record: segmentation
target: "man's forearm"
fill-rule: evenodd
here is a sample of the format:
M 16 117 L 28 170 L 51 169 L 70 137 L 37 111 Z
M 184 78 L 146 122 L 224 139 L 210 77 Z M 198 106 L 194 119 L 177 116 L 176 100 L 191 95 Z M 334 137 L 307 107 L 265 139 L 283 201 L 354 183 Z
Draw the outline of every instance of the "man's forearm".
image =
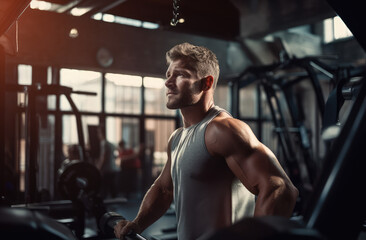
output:
M 154 183 L 150 188 L 146 194 L 142 202 L 138 213 L 134 221 L 140 228 L 141 232 L 143 231 L 152 224 L 165 214 L 173 200 L 173 196 L 172 191 L 160 188 L 158 184 Z

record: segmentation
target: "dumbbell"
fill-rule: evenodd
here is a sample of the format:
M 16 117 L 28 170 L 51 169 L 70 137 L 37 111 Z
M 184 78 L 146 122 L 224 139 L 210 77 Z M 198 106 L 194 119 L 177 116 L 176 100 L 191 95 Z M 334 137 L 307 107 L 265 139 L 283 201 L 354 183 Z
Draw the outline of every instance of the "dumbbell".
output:
M 117 213 L 113 212 L 107 212 L 100 218 L 98 226 L 104 236 L 109 237 L 114 237 L 114 227 L 119 221 L 124 220 L 125 220 L 125 218 Z M 145 238 L 138 234 L 132 232 L 125 236 L 125 240 L 146 240 Z

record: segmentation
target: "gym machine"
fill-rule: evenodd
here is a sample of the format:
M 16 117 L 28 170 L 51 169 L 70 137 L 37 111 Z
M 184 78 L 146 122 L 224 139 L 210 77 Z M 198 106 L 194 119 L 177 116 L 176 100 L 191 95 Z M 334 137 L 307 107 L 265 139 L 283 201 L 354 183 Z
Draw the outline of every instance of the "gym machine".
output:
M 82 130 L 81 116 L 70 94 L 96 95 L 96 93 L 77 91 L 73 91 L 71 87 L 44 84 L 26 85 L 6 84 L 6 88 L 8 92 L 23 92 L 27 101 L 25 123 L 26 121 L 26 132 L 25 130 L 26 148 L 25 154 L 26 158 L 26 184 L 25 189 L 26 199 L 26 203 L 34 203 L 37 190 L 36 185 L 36 166 L 38 150 L 38 144 L 39 135 L 38 137 L 37 105 L 36 101 L 38 96 L 60 95 L 64 95 L 68 101 L 76 118 L 78 140 L 79 142 L 79 156 L 81 161 L 87 161 L 84 136 Z
M 257 82 L 265 94 L 274 126 L 274 130 L 278 137 L 280 146 L 283 154 L 283 159 L 288 171 L 289 176 L 300 191 L 300 200 L 305 201 L 307 196 L 311 193 L 318 175 L 318 171 L 319 167 L 316 163 L 310 136 L 309 131 L 305 125 L 305 119 L 302 113 L 303 106 L 294 93 L 293 87 L 301 82 L 306 80 L 310 81 L 312 87 L 315 94 L 316 102 L 322 121 L 323 129 L 328 126 L 335 124 L 341 104 L 340 96 L 336 94 L 325 103 L 324 96 L 320 83 L 320 76 L 324 76 L 332 84 L 337 87 L 334 89 L 339 92 L 342 91 L 342 87 L 348 87 L 348 93 L 350 90 L 350 86 L 349 82 L 357 77 L 361 78 L 365 70 L 363 67 L 359 68 L 353 68 L 349 66 L 332 66 L 324 63 L 322 60 L 334 60 L 334 57 L 305 57 L 303 58 L 281 58 L 280 62 L 268 65 L 258 66 L 252 66 L 246 69 L 238 78 L 233 80 L 238 82 L 239 89 L 252 83 Z M 288 113 L 290 121 L 286 120 L 286 113 L 280 102 L 279 94 L 282 94 Z M 338 100 L 337 109 L 333 110 L 334 100 Z M 299 165 L 304 162 L 305 169 L 303 171 Z M 326 144 L 326 151 L 329 151 L 329 144 Z M 301 208 L 303 203 L 299 203 L 297 207 Z M 344 92 L 347 96 L 347 91 L 345 88 Z M 300 172 L 307 178 L 302 177 Z
M 6 85 L 7 91 L 22 92 L 26 94 L 27 103 L 26 110 L 26 137 L 27 141 L 26 148 L 26 175 L 29 183 L 26 187 L 27 199 L 26 204 L 12 206 L 12 208 L 2 208 L 2 216 L 8 216 L 1 221 L 0 227 L 3 233 L 14 239 L 30 236 L 45 239 L 102 239 L 114 237 L 113 228 L 115 223 L 124 218 L 116 213 L 107 212 L 106 207 L 102 199 L 99 195 L 101 179 L 100 171 L 93 165 L 89 161 L 85 149 L 85 144 L 81 120 L 81 116 L 76 106 L 71 97 L 71 94 L 78 94 L 95 95 L 95 93 L 75 91 L 68 87 L 62 86 L 36 84 L 38 85 Z M 36 114 L 36 97 L 48 95 L 60 95 L 64 94 L 69 102 L 76 119 L 79 144 L 79 160 L 71 160 L 66 159 L 62 164 L 58 171 L 58 188 L 60 195 L 70 201 L 57 201 L 41 203 L 33 203 L 36 186 L 36 179 L 37 143 L 34 139 L 38 139 L 37 121 Z M 87 214 L 94 217 L 98 230 L 98 236 L 84 237 L 86 216 Z M 145 239 L 139 235 L 131 233 L 127 239 Z M 17 216 L 23 216 L 20 222 L 16 222 Z M 18 228 L 27 230 L 25 231 L 17 231 Z M 15 221 L 8 221 L 10 219 Z
M 37 239 L 51 239 L 74 240 L 88 239 L 92 240 L 97 239 L 107 239 L 114 238 L 113 228 L 116 223 L 124 218 L 119 214 L 112 212 L 107 212 L 105 205 L 99 195 L 99 191 L 100 175 L 98 170 L 91 164 L 77 160 L 67 161 L 59 170 L 59 180 L 58 185 L 63 196 L 72 201 L 72 204 L 67 203 L 61 204 L 55 201 L 53 207 L 51 203 L 33 204 L 26 206 L 13 206 L 13 208 L 0 208 L 0 214 L 2 217 L 0 221 L 0 227 L 2 236 L 6 236 L 12 239 L 22 239 L 26 238 Z M 85 221 L 85 212 L 94 217 L 98 228 L 98 233 L 96 236 L 84 237 Z M 55 216 L 57 212 L 65 211 L 67 208 L 71 209 L 75 218 L 73 222 L 67 222 L 58 221 L 45 214 L 46 212 Z M 125 238 L 128 240 L 143 240 L 146 239 L 136 233 L 131 233 Z
M 21 239 L 28 237 L 40 239 L 85 240 L 107 239 L 114 238 L 113 228 L 117 222 L 125 218 L 114 212 L 107 212 L 107 209 L 102 199 L 99 195 L 99 190 L 101 177 L 99 172 L 96 167 L 89 163 L 78 160 L 74 160 L 70 161 L 66 160 L 59 170 L 59 179 L 58 184 L 61 194 L 67 199 L 72 201 L 59 201 L 21 205 L 16 205 L 11 208 L 0 208 L 0 214 L 2 217 L 0 221 L 0 228 L 3 236 L 8 236 L 12 239 Z M 98 234 L 84 237 L 86 215 L 94 217 Z M 128 240 L 145 240 L 140 234 L 131 233 L 125 238 Z M 64 218 L 56 220 L 57 217 L 69 217 L 66 222 Z

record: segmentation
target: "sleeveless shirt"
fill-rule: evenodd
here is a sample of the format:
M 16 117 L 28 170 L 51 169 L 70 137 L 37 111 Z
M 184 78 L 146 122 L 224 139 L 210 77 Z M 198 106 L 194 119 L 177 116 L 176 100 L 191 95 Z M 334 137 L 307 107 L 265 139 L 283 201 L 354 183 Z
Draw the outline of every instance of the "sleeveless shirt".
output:
M 231 225 L 238 220 L 244 217 L 254 216 L 255 196 L 247 190 L 243 184 L 239 181 L 228 167 L 224 158 L 215 158 L 210 155 L 205 144 L 205 131 L 208 125 L 217 115 L 225 110 L 214 105 L 202 121 L 189 127 L 177 129 L 173 135 L 171 147 L 171 173 L 174 189 L 174 198 L 177 221 L 177 228 L 178 240 L 189 240 L 204 239 L 220 229 Z

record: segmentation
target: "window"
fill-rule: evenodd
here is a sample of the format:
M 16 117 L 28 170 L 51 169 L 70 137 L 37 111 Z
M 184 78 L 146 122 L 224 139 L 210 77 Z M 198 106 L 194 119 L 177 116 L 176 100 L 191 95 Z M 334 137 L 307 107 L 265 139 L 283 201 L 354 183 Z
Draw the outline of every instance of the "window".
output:
M 353 36 L 349 29 L 348 28 L 339 16 L 338 16 L 324 20 L 324 42 L 327 43 L 331 42 L 335 40 L 351 37 Z
M 128 148 L 138 149 L 140 141 L 139 140 L 139 119 L 137 118 L 130 118 L 112 117 L 108 117 L 106 120 L 106 136 L 107 140 L 114 144 L 116 146 L 118 146 L 118 144 L 121 140 L 125 140 L 126 146 Z
M 75 91 L 81 91 L 92 92 L 98 94 L 95 96 L 86 95 L 78 94 L 72 94 L 71 96 L 77 107 L 79 111 L 101 112 L 101 84 L 102 74 L 98 72 L 81 70 L 71 69 L 60 69 L 60 85 L 70 87 Z M 62 94 L 60 104 L 61 110 L 71 110 L 71 107 L 68 102 L 65 96 Z
M 155 178 L 158 176 L 161 171 L 167 160 L 167 147 L 168 139 L 175 129 L 175 120 L 164 120 L 148 119 L 145 124 L 146 134 L 146 145 L 147 149 L 152 149 L 151 154 L 153 159 L 149 159 L 152 163 L 152 177 Z
M 18 84 L 23 85 L 31 85 L 32 83 L 32 66 L 28 65 L 25 65 L 21 64 L 19 65 L 18 66 Z
M 141 114 L 141 95 L 142 77 L 140 76 L 107 73 L 105 76 L 106 81 L 105 106 L 106 112 L 115 113 Z
M 67 146 L 71 144 L 77 144 L 79 143 L 78 134 L 77 130 L 76 119 L 74 115 L 64 115 L 62 120 L 63 132 L 62 136 L 63 142 L 63 146 L 64 154 L 67 155 Z M 83 130 L 84 140 L 86 144 L 89 144 L 89 142 L 88 125 L 98 125 L 99 123 L 99 118 L 96 116 L 82 116 L 82 120 L 81 118 Z

